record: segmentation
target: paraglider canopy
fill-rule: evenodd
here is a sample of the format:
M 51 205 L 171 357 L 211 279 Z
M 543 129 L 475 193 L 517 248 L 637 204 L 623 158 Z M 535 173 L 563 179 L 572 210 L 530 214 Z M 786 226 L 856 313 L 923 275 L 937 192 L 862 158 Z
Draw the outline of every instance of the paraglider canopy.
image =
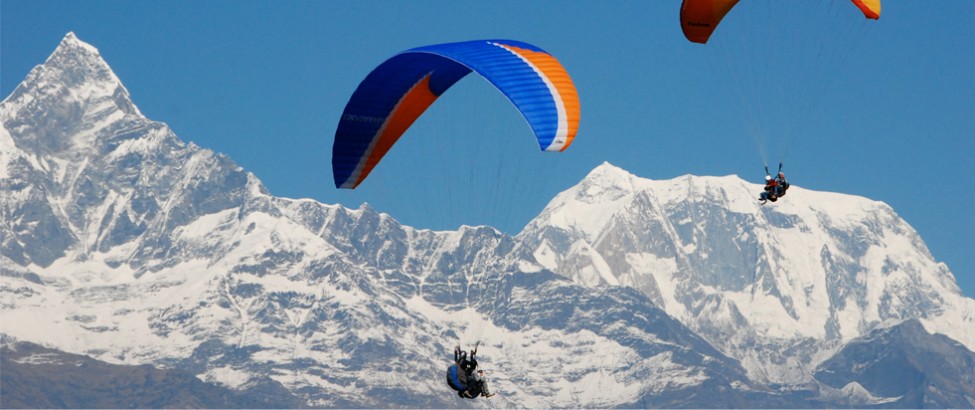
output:
M 511 40 L 482 40 L 419 47 L 397 54 L 374 69 L 362 82 L 351 97 L 340 119 L 333 144 L 332 168 L 336 187 L 353 189 L 361 183 L 400 137 L 427 108 L 451 86 L 472 71 L 489 81 L 515 105 L 530 125 L 543 151 L 563 151 L 572 143 L 579 125 L 580 107 L 575 87 L 562 65 L 550 54 L 530 44 Z

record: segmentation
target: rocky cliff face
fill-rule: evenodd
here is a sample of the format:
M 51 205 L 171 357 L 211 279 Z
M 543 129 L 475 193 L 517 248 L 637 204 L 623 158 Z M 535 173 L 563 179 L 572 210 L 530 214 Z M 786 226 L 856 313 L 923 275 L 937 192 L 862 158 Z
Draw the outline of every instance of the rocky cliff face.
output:
M 921 408 L 958 408 L 971 407 L 975 401 L 966 391 L 975 385 L 975 376 L 971 371 L 975 366 L 975 354 L 957 342 L 939 334 L 929 334 L 917 320 L 909 320 L 893 326 L 875 329 L 866 335 L 847 344 L 835 355 L 818 366 L 814 377 L 826 387 L 844 392 L 857 405 L 878 404 L 890 407 Z

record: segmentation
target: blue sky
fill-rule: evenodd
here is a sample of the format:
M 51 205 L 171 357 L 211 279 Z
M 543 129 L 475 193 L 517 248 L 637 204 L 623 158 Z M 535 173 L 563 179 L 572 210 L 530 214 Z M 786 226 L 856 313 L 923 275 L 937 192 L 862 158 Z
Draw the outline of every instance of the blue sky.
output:
M 753 14 L 734 9 L 707 47 L 686 42 L 677 19 L 680 1 L 258 1 L 86 1 L 4 0 L 0 5 L 0 91 L 6 97 L 34 66 L 43 62 L 69 30 L 99 49 L 147 117 L 167 123 L 182 139 L 227 155 L 262 179 L 273 194 L 356 207 L 364 201 L 412 226 L 450 230 L 461 224 L 489 224 L 514 234 L 557 193 L 573 185 L 605 160 L 644 178 L 667 179 L 686 174 L 739 176 L 761 182 L 764 148 L 773 164 L 785 154 L 787 175 L 799 187 L 859 195 L 888 203 L 920 233 L 936 259 L 949 265 L 966 295 L 975 295 L 975 175 L 971 165 L 975 144 L 975 54 L 970 43 L 975 36 L 975 1 L 926 2 L 885 1 L 881 21 L 834 26 L 823 56 L 809 64 L 783 58 L 778 72 L 767 62 L 740 50 L 762 34 L 741 29 Z M 540 153 L 525 122 L 511 105 L 485 82 L 471 75 L 456 85 L 415 124 L 375 172 L 357 191 L 339 191 L 333 187 L 330 165 L 331 142 L 338 119 L 350 94 L 371 69 L 397 52 L 423 45 L 488 38 L 510 38 L 534 44 L 558 57 L 575 81 L 582 104 L 582 120 L 576 143 L 562 154 Z M 794 127 L 789 137 L 759 135 L 750 130 L 763 124 Z M 819 56 L 824 47 L 802 43 L 791 48 Z M 775 78 L 769 84 L 748 77 L 756 72 Z M 779 53 L 787 41 L 759 45 Z M 795 105 L 793 90 L 808 90 L 799 97 L 810 105 Z M 752 67 L 737 75 L 726 67 Z M 836 0 L 839 9 L 853 8 L 844 0 Z

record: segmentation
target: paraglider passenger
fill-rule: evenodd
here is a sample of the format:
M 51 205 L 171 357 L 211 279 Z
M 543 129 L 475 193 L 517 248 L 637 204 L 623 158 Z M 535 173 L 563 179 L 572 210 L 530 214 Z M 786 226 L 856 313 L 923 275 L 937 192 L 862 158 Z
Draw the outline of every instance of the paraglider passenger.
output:
M 770 175 L 766 175 L 765 180 L 766 180 L 766 184 L 764 188 L 764 192 L 761 193 L 759 199 L 763 205 L 767 201 L 775 202 L 778 198 L 778 184 L 777 180 L 772 178 Z
M 495 394 L 490 392 L 487 381 L 484 377 L 484 373 L 483 370 L 478 369 L 472 375 L 473 384 L 477 386 L 476 388 L 480 391 L 481 396 L 487 398 L 492 396 Z

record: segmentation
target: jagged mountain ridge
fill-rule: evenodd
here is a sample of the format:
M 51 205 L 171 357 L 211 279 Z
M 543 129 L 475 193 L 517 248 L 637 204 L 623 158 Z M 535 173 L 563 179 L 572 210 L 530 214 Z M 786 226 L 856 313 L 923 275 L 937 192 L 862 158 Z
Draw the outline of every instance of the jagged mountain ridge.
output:
M 548 253 L 533 238 L 562 195 L 516 239 L 486 227 L 440 232 L 412 229 L 366 207 L 358 210 L 270 196 L 257 179 L 226 158 L 179 140 L 165 125 L 143 117 L 96 50 L 69 34 L 44 65 L 38 67 L 0 108 L 0 169 L 2 250 L 3 334 L 118 363 L 151 364 L 189 370 L 203 380 L 246 391 L 286 389 L 310 405 L 350 407 L 401 405 L 454 407 L 471 404 L 443 394 L 442 373 L 453 341 L 482 338 L 494 381 L 508 406 L 647 406 L 782 405 L 806 399 L 775 392 L 748 379 L 733 350 L 688 331 L 713 316 L 670 312 L 677 304 L 656 296 L 644 282 L 614 273 L 602 253 L 611 248 L 597 236 L 581 241 L 567 234 L 577 249 L 557 249 L 551 240 Z M 596 178 L 615 167 L 603 166 L 578 186 L 601 190 L 624 180 Z M 643 293 L 620 287 L 602 287 L 594 272 L 608 284 L 622 281 Z M 691 190 L 673 189 L 676 201 L 691 202 Z M 595 206 L 623 199 L 588 195 Z M 402 385 L 389 385 L 390 374 L 408 374 Z M 658 240 L 645 232 L 630 237 L 633 242 Z M 716 326 L 751 326 L 746 320 Z M 598 226 L 599 218 L 591 218 L 580 226 Z M 620 239 L 617 253 L 629 251 Z M 706 294 L 701 303 L 721 298 Z M 576 285 L 552 272 L 576 279 Z M 604 210 L 590 215 L 617 215 Z M 782 346 L 768 342 L 768 351 Z

